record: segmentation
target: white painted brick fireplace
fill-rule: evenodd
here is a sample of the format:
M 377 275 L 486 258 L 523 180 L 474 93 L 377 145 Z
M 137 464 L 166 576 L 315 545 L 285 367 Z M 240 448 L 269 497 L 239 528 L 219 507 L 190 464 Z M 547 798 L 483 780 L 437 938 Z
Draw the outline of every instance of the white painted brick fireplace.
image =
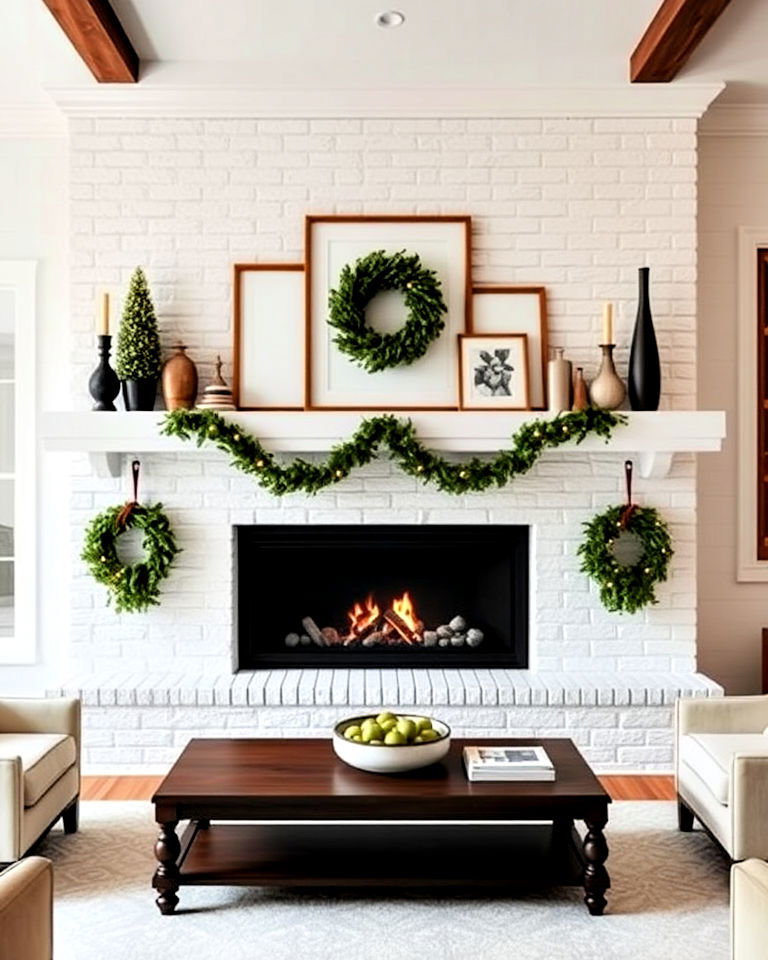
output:
M 334 720 L 363 705 L 425 707 L 465 735 L 571 735 L 597 770 L 670 769 L 672 703 L 678 694 L 717 695 L 721 688 L 696 672 L 695 463 L 692 454 L 676 455 L 669 477 L 637 482 L 636 498 L 659 508 L 670 521 L 676 551 L 670 581 L 659 588 L 659 605 L 633 617 L 607 614 L 578 568 L 576 552 L 585 519 L 622 497 L 622 455 L 611 453 L 548 453 L 531 472 L 502 491 L 454 497 L 423 487 L 381 459 L 316 497 L 272 497 L 231 469 L 219 452 L 142 454 L 142 498 L 163 501 L 183 548 L 158 608 L 145 615 L 115 616 L 78 559 L 83 528 L 94 512 L 127 496 L 128 480 L 98 479 L 85 455 L 73 458 L 71 475 L 72 593 L 68 679 L 59 689 L 81 693 L 85 703 L 85 764 L 88 771 L 165 769 L 191 735 L 325 735 Z M 692 118 L 285 120 L 82 117 L 71 120 L 73 406 L 86 408 L 85 384 L 93 364 L 93 305 L 99 288 L 122 289 L 139 262 L 147 271 L 166 345 L 182 334 L 205 382 L 217 352 L 231 360 L 231 267 L 234 262 L 302 259 L 303 216 L 307 213 L 470 213 L 473 218 L 473 272 L 477 282 L 544 284 L 549 296 L 550 343 L 595 374 L 601 300 L 617 301 L 618 366 L 625 370 L 636 301 L 637 266 L 651 266 L 653 307 L 662 356 L 665 408 L 695 409 L 696 121 Z M 233 524 L 525 524 L 531 527 L 530 670 L 282 670 L 233 673 Z

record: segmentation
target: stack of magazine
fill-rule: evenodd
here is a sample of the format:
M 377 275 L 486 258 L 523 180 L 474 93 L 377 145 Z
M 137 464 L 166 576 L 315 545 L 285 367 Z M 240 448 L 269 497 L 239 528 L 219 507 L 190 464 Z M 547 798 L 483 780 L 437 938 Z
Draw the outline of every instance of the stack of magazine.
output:
M 497 781 L 555 781 L 555 769 L 545 750 L 539 746 L 496 746 L 490 747 L 470 746 L 464 748 L 463 755 L 467 776 L 470 781 L 486 782 Z

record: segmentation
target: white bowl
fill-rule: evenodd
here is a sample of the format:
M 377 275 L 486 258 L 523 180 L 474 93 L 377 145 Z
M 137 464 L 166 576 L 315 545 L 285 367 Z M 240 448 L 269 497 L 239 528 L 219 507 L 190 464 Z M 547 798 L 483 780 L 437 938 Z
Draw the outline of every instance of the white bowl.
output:
M 373 745 L 345 739 L 342 732 L 351 724 L 360 723 L 371 715 L 343 719 L 334 727 L 332 740 L 335 753 L 341 760 L 354 767 L 373 773 L 399 773 L 421 768 L 440 761 L 448 752 L 450 745 L 450 728 L 443 722 L 432 719 L 432 728 L 441 735 L 439 739 L 421 743 L 394 745 Z M 412 719 L 421 719 L 415 715 L 402 715 Z

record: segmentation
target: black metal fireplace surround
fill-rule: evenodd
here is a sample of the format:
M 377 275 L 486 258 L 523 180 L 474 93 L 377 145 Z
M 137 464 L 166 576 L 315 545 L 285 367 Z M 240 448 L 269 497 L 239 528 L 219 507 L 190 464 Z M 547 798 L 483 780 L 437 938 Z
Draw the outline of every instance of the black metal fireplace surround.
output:
M 261 525 L 236 527 L 236 623 L 240 669 L 302 667 L 528 667 L 529 532 L 526 526 L 382 525 Z M 405 640 L 383 616 L 407 590 L 423 627 Z M 356 604 L 364 605 L 371 596 L 381 610 L 374 633 L 354 635 L 349 613 Z M 467 626 L 435 639 L 435 631 L 459 616 Z M 334 642 L 310 638 L 303 621 L 308 618 Z

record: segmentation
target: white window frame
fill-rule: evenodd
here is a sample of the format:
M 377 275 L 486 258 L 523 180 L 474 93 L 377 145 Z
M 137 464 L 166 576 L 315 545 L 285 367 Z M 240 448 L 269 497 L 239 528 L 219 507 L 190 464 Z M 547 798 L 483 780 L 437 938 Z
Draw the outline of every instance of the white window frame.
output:
M 741 227 L 738 233 L 738 344 L 737 351 L 738 393 L 738 486 L 737 509 L 737 581 L 758 582 L 768 581 L 768 561 L 757 559 L 757 393 L 756 326 L 758 321 L 757 282 L 757 250 L 768 247 L 768 228 Z
M 0 261 L 0 290 L 13 292 L 15 304 L 14 372 L 14 419 L 15 423 L 14 488 L 14 635 L 0 638 L 0 665 L 32 664 L 36 662 L 37 642 L 36 574 L 37 512 L 37 484 L 36 463 L 37 455 L 36 350 L 36 261 L 20 260 L 16 261 Z

